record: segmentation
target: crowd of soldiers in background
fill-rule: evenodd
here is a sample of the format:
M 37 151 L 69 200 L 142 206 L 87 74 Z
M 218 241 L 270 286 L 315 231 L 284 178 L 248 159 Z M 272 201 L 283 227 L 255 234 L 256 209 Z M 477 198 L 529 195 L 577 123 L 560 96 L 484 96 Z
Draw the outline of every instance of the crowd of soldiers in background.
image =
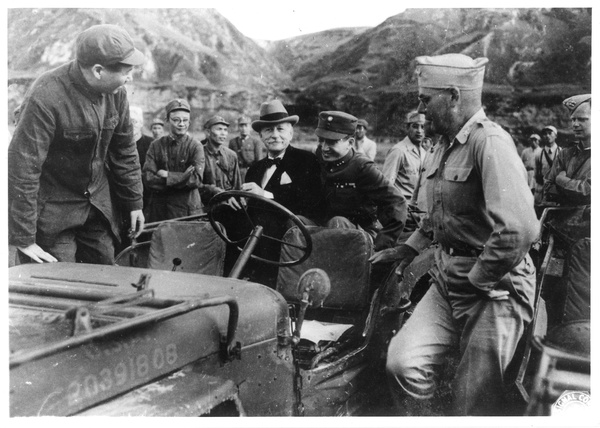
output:
M 184 209 L 150 213 L 149 209 L 152 190 L 175 195 L 177 186 L 170 185 L 171 189 L 153 187 L 151 174 L 158 172 L 152 164 L 154 157 L 150 157 L 151 163 L 145 168 L 147 154 L 152 142 L 172 135 L 176 136 L 182 132 L 177 130 L 177 123 L 170 124 L 170 119 L 154 118 L 149 127 L 152 137 L 144 133 L 144 114 L 139 106 L 130 106 L 130 115 L 141 166 L 145 172 L 144 177 L 144 209 L 146 220 L 152 222 L 197 214 L 207 205 L 211 195 L 227 190 L 241 190 L 248 168 L 267 156 L 267 149 L 260 139 L 251 132 L 251 118 L 247 115 L 240 115 L 236 122 L 238 135 L 228 140 L 231 124 L 221 116 L 212 116 L 204 124 L 205 137 L 201 142 L 204 148 L 204 174 L 197 177 L 198 188 L 194 191 L 202 202 L 202 206 L 197 203 Z M 425 180 L 424 172 L 439 137 L 431 132 L 423 115 L 414 110 L 407 114 L 405 119 L 406 137 L 392 146 L 384 155 L 384 163 L 377 165 L 387 179 L 397 187 L 409 204 L 410 214 L 407 220 L 406 231 L 415 230 L 417 214 L 426 211 L 424 192 L 419 192 Z M 527 171 L 529 187 L 534 195 L 536 206 L 548 205 L 549 201 L 543 199 L 544 176 L 549 172 L 556 156 L 563 148 L 557 144 L 558 131 L 554 125 L 547 125 L 538 133 L 531 134 L 519 154 Z M 378 144 L 367 136 L 369 125 L 365 119 L 358 119 L 352 149 L 375 162 L 378 152 Z M 174 101 L 181 106 L 181 111 L 191 111 L 187 100 L 172 100 L 167 107 L 172 109 Z M 188 163 L 183 159 L 177 159 L 181 163 Z M 190 122 L 184 128 L 187 133 Z

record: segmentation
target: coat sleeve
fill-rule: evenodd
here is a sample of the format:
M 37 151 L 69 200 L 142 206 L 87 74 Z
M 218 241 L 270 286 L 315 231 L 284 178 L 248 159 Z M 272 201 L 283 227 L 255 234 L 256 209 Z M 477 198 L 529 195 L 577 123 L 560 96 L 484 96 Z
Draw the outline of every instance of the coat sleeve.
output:
M 357 183 L 362 192 L 373 204 L 377 206 L 377 217 L 383 227 L 379 232 L 375 239 L 375 249 L 378 250 L 385 248 L 392 247 L 396 242 L 403 229 L 406 222 L 407 212 L 407 204 L 406 200 L 397 188 L 384 177 L 383 173 L 379 171 L 373 162 L 368 162 L 363 167 L 359 177 L 360 181 Z
M 402 165 L 402 151 L 397 149 L 392 148 L 388 153 L 383 164 L 382 169 L 383 176 L 393 185 L 395 185 L 395 183 L 400 165 Z
M 191 173 L 181 172 L 175 172 L 169 171 L 166 181 L 166 186 L 179 189 L 187 188 L 190 189 L 202 188 L 202 178 L 204 174 L 205 162 L 205 157 L 203 145 L 196 141 L 192 141 L 191 145 L 189 158 L 186 162 L 186 168 L 193 165 L 194 169 Z
M 55 118 L 50 109 L 30 98 L 23 105 L 21 115 L 8 150 L 9 223 L 9 244 L 24 247 L 34 244 L 36 240 L 38 205 L 37 200 L 40 187 L 40 178 L 43 164 L 46 159 L 56 128 Z
M 109 146 L 107 159 L 113 180 L 113 191 L 124 210 L 128 211 L 141 210 L 143 207 L 143 189 L 140 163 L 136 145 L 133 136 L 133 129 L 130 122 L 128 101 L 124 93 L 119 102 L 118 111 L 120 111 L 120 120 L 115 129 Z

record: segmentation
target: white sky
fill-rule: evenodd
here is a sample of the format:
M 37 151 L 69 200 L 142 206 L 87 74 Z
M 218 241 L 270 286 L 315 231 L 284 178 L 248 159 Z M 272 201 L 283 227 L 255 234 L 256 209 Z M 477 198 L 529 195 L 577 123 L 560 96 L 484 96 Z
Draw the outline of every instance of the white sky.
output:
M 249 1 L 241 3 L 237 2 L 226 2 L 216 6 L 217 10 L 242 32 L 246 36 L 254 39 L 271 40 L 278 40 L 339 27 L 373 27 L 378 25 L 388 18 L 405 10 L 404 2 L 391 0 L 385 1 L 358 1 L 354 0 L 330 1 L 306 1 L 286 2 L 281 0 L 276 2 L 263 1 L 257 2 Z

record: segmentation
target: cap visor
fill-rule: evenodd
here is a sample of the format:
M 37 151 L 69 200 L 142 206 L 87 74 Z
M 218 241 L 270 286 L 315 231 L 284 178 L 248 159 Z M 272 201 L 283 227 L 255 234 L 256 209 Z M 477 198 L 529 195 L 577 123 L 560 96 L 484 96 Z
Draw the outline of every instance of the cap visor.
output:
M 353 134 L 345 134 L 337 132 L 325 130 L 321 128 L 317 128 L 315 131 L 316 135 L 322 138 L 332 140 L 339 140 Z
M 136 49 L 134 49 L 134 51 L 127 57 L 119 62 L 123 64 L 131 65 L 134 66 L 143 64 L 145 61 L 145 55 L 140 51 Z

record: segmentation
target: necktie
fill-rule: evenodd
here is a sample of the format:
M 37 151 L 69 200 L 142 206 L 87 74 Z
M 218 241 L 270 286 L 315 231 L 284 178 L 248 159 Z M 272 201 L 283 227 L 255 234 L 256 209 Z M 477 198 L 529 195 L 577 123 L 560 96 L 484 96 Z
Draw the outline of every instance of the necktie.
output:
M 265 162 L 266 164 L 267 169 L 274 165 L 277 166 L 279 166 L 281 162 L 281 158 L 277 158 L 271 159 L 273 158 L 267 158 Z

